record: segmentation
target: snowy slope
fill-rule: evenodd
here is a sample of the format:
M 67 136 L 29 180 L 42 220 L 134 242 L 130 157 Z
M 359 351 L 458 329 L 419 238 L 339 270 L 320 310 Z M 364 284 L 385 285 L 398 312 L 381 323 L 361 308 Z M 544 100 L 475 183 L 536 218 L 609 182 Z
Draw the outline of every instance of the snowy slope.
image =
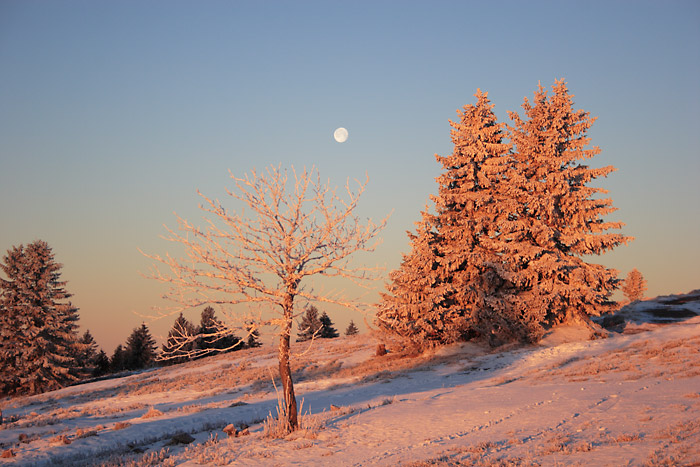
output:
M 634 303 L 618 313 L 626 319 L 608 339 L 586 340 L 587 334 L 577 328 L 560 328 L 539 345 L 495 351 L 471 343 L 455 345 L 421 357 L 374 356 L 376 341 L 366 335 L 315 342 L 310 350 L 298 343 L 295 369 L 297 395 L 304 408 L 303 422 L 308 428 L 282 439 L 264 437 L 262 422 L 277 405 L 271 376 L 275 371 L 274 348 L 263 348 L 243 351 L 125 377 L 72 387 L 38 396 L 1 401 L 5 422 L 0 431 L 0 451 L 11 450 L 15 457 L 0 459 L 6 465 L 122 465 L 132 461 L 139 465 L 503 465 L 689 465 L 700 459 L 700 292 Z M 221 429 L 227 424 L 250 425 L 250 435 L 228 439 Z M 196 440 L 189 445 L 173 444 L 172 437 L 179 432 L 190 433 Z

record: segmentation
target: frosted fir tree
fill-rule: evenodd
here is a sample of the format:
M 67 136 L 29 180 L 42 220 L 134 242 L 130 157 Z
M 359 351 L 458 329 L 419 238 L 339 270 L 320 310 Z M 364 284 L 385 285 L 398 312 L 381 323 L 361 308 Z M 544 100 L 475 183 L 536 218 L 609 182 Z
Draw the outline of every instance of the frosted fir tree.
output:
M 173 364 L 185 362 L 193 358 L 196 342 L 192 337 L 198 332 L 190 321 L 188 321 L 181 312 L 174 322 L 173 326 L 169 332 L 166 342 L 162 345 L 162 351 L 158 358 L 168 364 Z
M 318 309 L 313 305 L 308 305 L 302 317 L 302 319 L 299 325 L 299 329 L 296 341 L 301 342 L 307 341 L 319 335 L 323 324 L 320 320 L 318 314 Z
M 13 247 L 4 258 L 0 266 L 7 279 L 0 279 L 0 368 L 0 384 L 4 394 L 27 393 L 32 394 L 57 389 L 76 380 L 78 376 L 78 366 L 76 356 L 81 348 L 77 332 L 78 311 L 68 300 L 71 296 L 65 289 L 66 282 L 59 279 L 62 265 L 56 262 L 52 250 L 46 242 L 39 240 L 25 246 Z
M 403 259 L 398 269 L 390 272 L 389 281 L 386 285 L 387 292 L 381 294 L 381 300 L 378 306 L 375 322 L 380 330 L 396 336 L 408 342 L 415 348 L 429 347 L 443 342 L 446 335 L 459 334 L 461 324 L 458 316 L 450 315 L 438 306 L 442 300 L 441 286 L 434 271 L 438 268 L 438 260 L 434 244 L 437 242 L 437 234 L 432 230 L 429 215 L 424 211 L 420 222 L 416 222 L 417 228 L 415 233 L 407 232 L 410 242 L 410 252 L 403 255 Z
M 136 370 L 146 368 L 154 364 L 156 357 L 156 343 L 151 335 L 149 330 L 144 322 L 140 327 L 134 329 L 129 337 L 128 337 L 124 351 L 125 355 L 125 365 L 128 370 Z
M 450 121 L 453 152 L 448 156 L 436 156 L 444 171 L 436 180 L 439 185 L 438 195 L 432 197 L 435 207 L 435 215 L 424 212 L 416 234 L 410 234 L 412 252 L 405 256 L 401 267 L 390 275 L 391 284 L 387 287 L 390 293 L 383 296 L 378 315 L 379 326 L 407 337 L 422 348 L 433 343 L 445 343 L 480 333 L 488 333 L 493 326 L 484 310 L 488 308 L 487 298 L 505 283 L 498 273 L 502 261 L 498 252 L 494 251 L 492 239 L 499 236 L 500 223 L 507 220 L 513 201 L 507 192 L 504 181 L 508 179 L 510 145 L 504 141 L 505 125 L 498 122 L 487 94 L 479 90 L 475 95 L 477 102 L 458 111 L 460 118 L 458 122 Z
M 347 327 L 345 331 L 345 335 L 347 336 L 351 336 L 359 334 L 359 330 L 355 324 L 353 320 L 351 320 Z
M 335 328 L 330 318 L 325 311 L 320 316 L 319 320 L 322 326 L 319 337 L 324 338 L 335 338 L 339 337 L 339 334 Z
M 647 282 L 644 278 L 641 272 L 640 272 L 635 268 L 629 272 L 621 288 L 626 298 L 631 302 L 639 301 L 644 299 L 644 293 L 647 289 Z
M 632 239 L 621 234 L 608 231 L 622 228 L 624 224 L 617 222 L 605 222 L 602 217 L 615 211 L 611 199 L 600 197 L 606 190 L 590 187 L 589 183 L 614 171 L 614 167 L 592 168 L 582 163 L 600 153 L 599 147 L 588 147 L 590 140 L 587 133 L 595 120 L 586 111 L 573 109 L 573 101 L 564 81 L 560 80 L 553 85 L 551 95 L 540 85 L 531 102 L 526 98 L 523 104 L 524 117 L 509 111 L 513 124 L 510 128 L 511 140 L 515 146 L 516 169 L 509 181 L 515 191 L 517 211 L 512 211 L 510 220 L 498 239 L 505 260 L 513 272 L 509 278 L 518 290 L 517 297 L 509 296 L 506 300 L 511 316 L 520 316 L 525 323 L 554 324 L 562 322 L 579 321 L 590 324 L 589 318 L 612 310 L 611 294 L 618 286 L 617 271 L 584 261 L 585 256 L 600 255 Z

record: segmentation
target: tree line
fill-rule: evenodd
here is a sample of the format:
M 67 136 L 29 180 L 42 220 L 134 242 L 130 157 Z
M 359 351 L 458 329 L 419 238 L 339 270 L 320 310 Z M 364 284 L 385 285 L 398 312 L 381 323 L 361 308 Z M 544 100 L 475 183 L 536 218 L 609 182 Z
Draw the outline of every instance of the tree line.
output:
M 165 343 L 159 349 L 147 325 L 143 323 L 134 329 L 123 344 L 119 344 L 110 356 L 100 348 L 89 330 L 78 335 L 78 310 L 68 299 L 72 296 L 65 289 L 66 282 L 60 279 L 61 264 L 56 262 L 52 250 L 46 242 L 39 240 L 25 246 L 21 245 L 8 250 L 0 266 L 7 279 L 0 279 L 0 395 L 33 394 L 56 389 L 82 380 L 162 365 L 169 365 L 202 358 L 217 353 L 261 346 L 258 331 L 250 328 L 245 340 L 229 331 L 221 332 L 224 327 L 211 306 L 204 308 L 198 325 L 194 325 L 181 314 L 176 318 Z M 298 340 L 305 340 L 318 334 L 323 338 L 339 337 L 330 318 L 324 311 L 319 319 L 317 309 L 310 305 L 303 320 Z M 347 335 L 357 334 L 357 328 L 352 321 L 346 331 Z

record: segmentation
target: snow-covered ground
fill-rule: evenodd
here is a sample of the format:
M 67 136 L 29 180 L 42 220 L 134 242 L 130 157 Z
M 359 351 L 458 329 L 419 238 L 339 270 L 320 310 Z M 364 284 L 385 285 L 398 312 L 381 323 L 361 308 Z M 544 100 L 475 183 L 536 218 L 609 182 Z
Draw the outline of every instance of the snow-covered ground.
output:
M 264 436 L 264 419 L 277 410 L 277 396 L 271 379 L 276 370 L 273 347 L 246 350 L 120 378 L 80 385 L 41 395 L 0 401 L 5 421 L 0 430 L 0 451 L 15 456 L 0 458 L 6 465 L 261 465 L 445 465 L 692 465 L 700 462 L 700 292 L 634 303 L 617 313 L 626 323 L 607 321 L 614 330 L 608 339 L 588 340 L 588 333 L 579 327 L 561 327 L 545 338 L 540 345 L 493 350 L 470 343 L 453 345 L 419 357 L 406 357 L 395 353 L 374 357 L 377 340 L 366 335 L 318 341 L 307 351 L 305 343 L 293 346 L 297 396 L 303 406 L 302 429 L 282 439 Z M 229 437 L 221 430 L 228 424 L 250 428 L 247 436 Z M 188 433 L 194 440 L 189 443 L 175 435 Z

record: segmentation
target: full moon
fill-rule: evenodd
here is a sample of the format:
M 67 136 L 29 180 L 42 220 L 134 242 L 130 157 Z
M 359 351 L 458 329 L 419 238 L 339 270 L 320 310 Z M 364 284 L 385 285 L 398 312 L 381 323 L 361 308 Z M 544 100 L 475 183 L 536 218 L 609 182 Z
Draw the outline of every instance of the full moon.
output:
M 346 141 L 348 137 L 348 132 L 345 128 L 341 127 L 335 130 L 333 135 L 335 140 L 340 143 L 342 143 Z

